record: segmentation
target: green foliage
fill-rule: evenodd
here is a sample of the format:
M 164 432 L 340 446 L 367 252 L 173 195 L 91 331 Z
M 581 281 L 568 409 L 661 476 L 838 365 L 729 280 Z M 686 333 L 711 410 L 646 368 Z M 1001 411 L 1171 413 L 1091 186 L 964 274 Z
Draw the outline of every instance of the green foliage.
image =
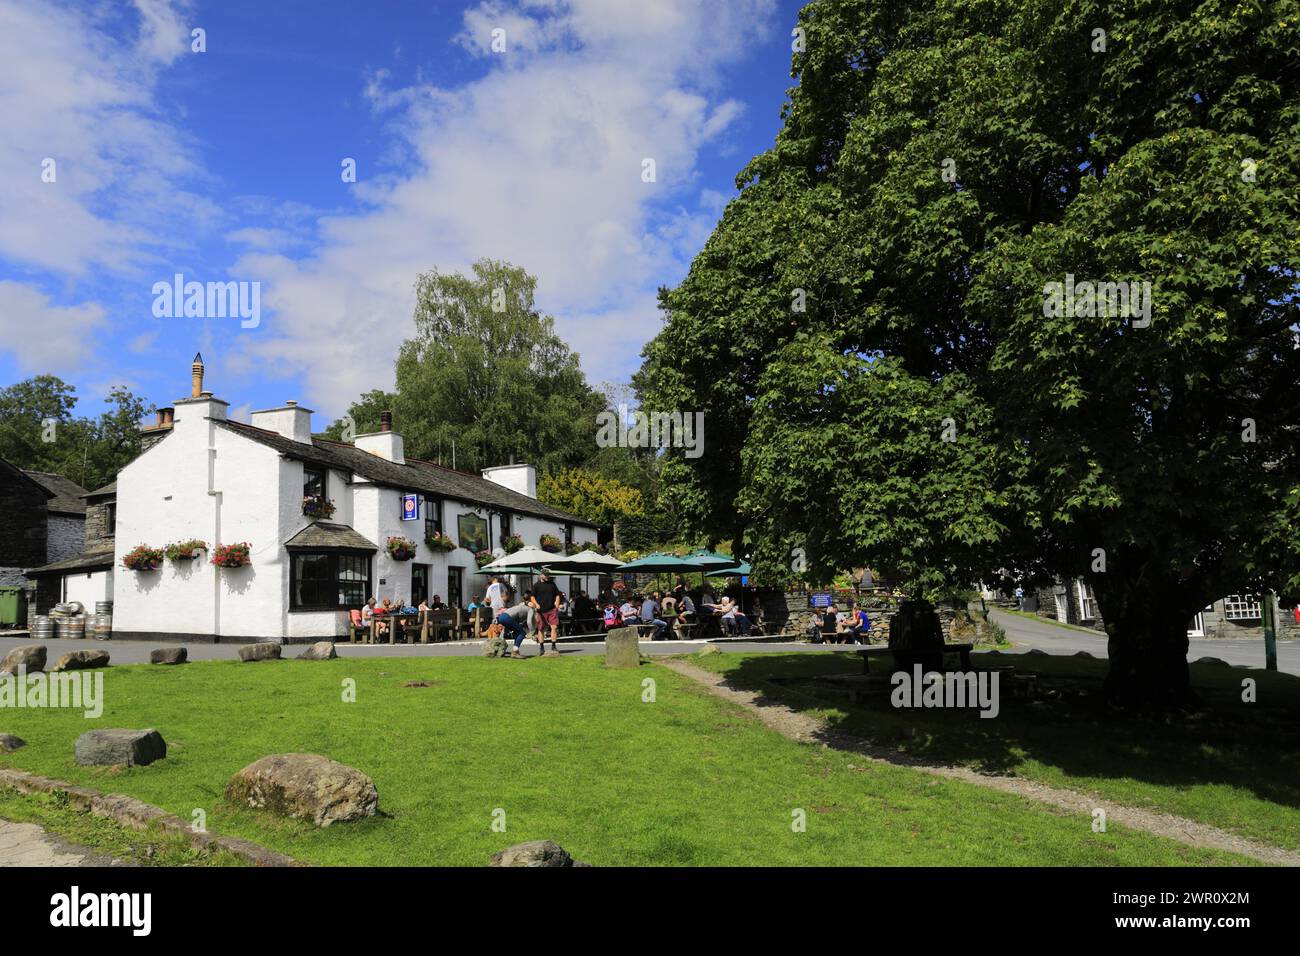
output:
M 0 389 L 0 457 L 19 468 L 60 474 L 91 490 L 113 481 L 119 469 L 138 455 L 141 449 L 140 425 L 150 408 L 125 387 L 113 386 L 104 402 L 110 407 L 95 418 L 74 416 L 75 388 L 53 375 L 40 375 Z
M 569 512 L 601 526 L 608 526 L 625 516 L 642 514 L 645 509 L 645 498 L 639 490 L 587 469 L 563 469 L 555 473 L 539 477 L 537 492 L 539 500 L 552 506 Z
M 395 429 L 404 434 L 407 456 L 451 464 L 454 442 L 456 468 L 470 471 L 514 461 L 528 461 L 544 473 L 582 462 L 595 451 L 595 417 L 604 403 L 587 385 L 576 356 L 555 333 L 553 317 L 539 313 L 534 304 L 536 280 L 522 269 L 503 262 L 484 259 L 473 264 L 471 276 L 428 271 L 416 281 L 415 335 L 401 344 L 396 363 L 396 392 L 370 392 L 349 410 L 359 434 L 378 428 L 378 411 L 391 407 Z M 342 438 L 347 423 L 335 422 L 327 434 Z
M 737 178 L 741 189 L 680 286 L 661 295 L 668 318 L 637 380 L 643 403 L 706 411 L 709 441 L 702 459 L 665 455 L 662 491 L 694 528 L 717 537 L 740 528 L 761 563 L 788 563 L 792 547 L 805 546 L 811 567 L 879 566 L 926 592 L 1009 567 L 1024 577 L 1085 574 L 1092 580 L 1127 674 L 1136 668 L 1126 649 L 1178 659 L 1181 624 L 1209 600 L 1228 592 L 1300 584 L 1300 468 L 1300 351 L 1295 348 L 1297 264 L 1300 245 L 1300 3 L 1187 0 L 1125 8 L 1071 0 L 925 0 L 915 3 L 820 0 L 801 11 L 808 51 L 794 55 L 795 86 L 774 148 L 754 159 Z M 1080 280 L 1152 282 L 1151 320 L 1045 311 L 1044 289 L 1069 274 Z M 1184 668 L 1143 679 L 1186 685 Z M 941 419 L 952 418 L 956 440 L 940 443 Z M 1107 29 L 1107 52 L 1093 52 L 1094 29 Z M 1106 574 L 1094 573 L 1097 548 L 1105 550 Z M 1256 423 L 1255 441 L 1242 441 L 1247 419 Z
M 618 519 L 618 539 L 620 546 L 626 550 L 641 552 L 651 551 L 676 539 L 679 528 L 677 522 L 672 516 L 660 512 L 651 514 L 625 516 Z

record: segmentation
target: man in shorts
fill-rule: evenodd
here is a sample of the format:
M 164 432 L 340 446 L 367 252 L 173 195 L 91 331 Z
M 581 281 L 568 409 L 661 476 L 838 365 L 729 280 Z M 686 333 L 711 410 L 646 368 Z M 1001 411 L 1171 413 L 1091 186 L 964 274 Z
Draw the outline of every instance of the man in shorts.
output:
M 557 640 L 558 635 L 560 592 L 558 587 L 552 579 L 548 570 L 541 569 L 540 578 L 534 586 L 530 602 L 537 615 L 537 636 L 539 644 L 543 643 L 545 631 L 549 628 L 551 649 L 552 653 L 558 653 Z

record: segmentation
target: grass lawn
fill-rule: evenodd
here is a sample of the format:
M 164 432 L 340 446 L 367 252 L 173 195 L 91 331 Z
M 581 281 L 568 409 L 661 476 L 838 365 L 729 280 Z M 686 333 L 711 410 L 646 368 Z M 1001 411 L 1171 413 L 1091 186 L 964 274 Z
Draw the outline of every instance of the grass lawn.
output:
M 999 612 L 1008 614 L 1050 625 L 1077 633 L 1085 633 L 1097 637 L 1101 640 L 1106 640 L 1105 633 L 1092 629 L 1070 624 L 1053 618 L 1049 618 L 1033 613 L 1010 608 L 996 608 Z
M 0 787 L 0 819 L 23 823 L 33 823 L 71 842 L 111 856 L 121 861 L 143 866 L 234 866 L 247 865 L 243 859 L 223 851 L 209 853 L 197 850 L 182 837 L 154 830 L 138 831 L 94 815 L 69 808 L 65 801 L 46 793 L 23 794 Z
M 194 663 L 175 667 L 141 665 L 109 668 L 105 673 L 103 717 L 87 721 L 78 710 L 0 710 L 0 729 L 26 738 L 28 747 L 0 757 L 0 763 L 146 800 L 188 819 L 195 808 L 205 809 L 210 830 L 245 837 L 316 864 L 484 865 L 494 851 L 525 840 L 550 838 L 594 865 L 956 864 L 1155 865 L 1243 863 L 1248 861 L 1116 827 L 1093 834 L 1089 816 L 1055 813 L 1037 804 L 902 768 L 872 765 L 850 755 L 792 742 L 665 668 L 648 664 L 637 671 L 606 671 L 597 657 L 518 661 L 456 658 Z M 221 794 L 231 774 L 262 755 L 293 751 L 318 752 L 369 773 L 380 791 L 380 817 L 321 830 L 229 805 Z M 72 760 L 73 740 L 91 727 L 156 727 L 168 741 L 169 757 L 153 765 L 122 770 L 78 767 Z M 643 679 L 657 681 L 657 701 L 642 702 Z M 793 810 L 806 811 L 807 832 L 792 832 Z M 356 683 L 356 703 L 341 701 L 345 678 Z M 505 810 L 506 832 L 493 832 L 493 810 Z M 403 688 L 409 679 L 431 679 L 433 687 Z
M 973 712 L 893 709 L 886 695 L 856 704 L 814 679 L 817 674 L 861 673 L 861 661 L 835 654 L 725 655 L 698 658 L 699 665 L 727 674 L 739 685 L 759 690 L 797 708 L 813 711 L 845 730 L 910 753 L 996 772 L 1011 772 L 1032 780 L 1097 795 L 1123 804 L 1174 813 L 1291 850 L 1300 845 L 1300 677 L 1272 672 L 1193 664 L 1191 681 L 1207 705 L 1205 713 L 1183 719 L 1116 718 L 1103 712 L 1098 693 L 1107 668 L 1106 660 L 1042 655 L 973 654 L 974 667 L 1014 665 L 1019 673 L 1038 673 L 1044 687 L 1074 687 L 1086 694 L 1030 703 L 1003 694 L 1000 716 L 982 720 Z M 1257 703 L 1242 702 L 1242 680 L 1249 676 L 1257 681 Z

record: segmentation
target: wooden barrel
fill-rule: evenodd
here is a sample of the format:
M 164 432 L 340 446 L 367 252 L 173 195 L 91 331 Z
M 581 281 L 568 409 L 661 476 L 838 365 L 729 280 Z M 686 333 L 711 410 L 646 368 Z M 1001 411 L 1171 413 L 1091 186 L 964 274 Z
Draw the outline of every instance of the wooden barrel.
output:
M 87 631 L 86 636 L 96 640 L 110 640 L 112 633 L 112 613 L 97 613 L 88 619 Z
M 30 631 L 31 639 L 51 639 L 53 636 L 53 625 L 51 619 L 48 615 L 36 615 L 33 619 Z
M 61 639 L 79 640 L 85 638 L 85 626 L 86 622 L 84 616 L 68 616 L 55 619 L 54 624 L 54 637 Z

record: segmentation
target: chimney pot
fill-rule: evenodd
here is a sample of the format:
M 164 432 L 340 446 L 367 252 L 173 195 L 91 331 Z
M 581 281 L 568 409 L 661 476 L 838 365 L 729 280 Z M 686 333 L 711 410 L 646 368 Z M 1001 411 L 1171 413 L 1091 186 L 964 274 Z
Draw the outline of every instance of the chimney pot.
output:
M 212 394 L 203 392 L 204 364 L 202 358 L 201 353 L 197 353 L 192 364 L 192 388 L 191 397 L 195 398 Z
M 299 403 L 295 400 L 286 400 L 285 404 L 291 407 L 295 406 Z
M 390 432 L 392 429 L 392 414 L 390 410 L 385 410 L 381 412 L 380 429 L 381 432 Z

